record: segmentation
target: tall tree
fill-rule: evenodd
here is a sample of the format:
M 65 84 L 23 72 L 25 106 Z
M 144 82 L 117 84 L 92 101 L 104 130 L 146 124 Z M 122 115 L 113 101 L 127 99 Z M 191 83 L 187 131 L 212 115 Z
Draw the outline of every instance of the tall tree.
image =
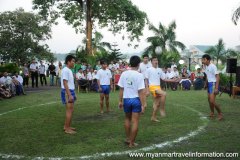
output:
M 225 45 L 222 39 L 219 39 L 218 43 L 214 46 L 210 48 L 205 52 L 209 54 L 215 59 L 216 59 L 216 64 L 218 67 L 219 60 L 222 60 L 223 63 L 226 58 L 227 51 L 225 49 Z
M 158 28 L 151 24 L 149 26 L 149 30 L 151 30 L 154 34 L 154 36 L 148 37 L 146 41 L 150 43 L 150 46 L 145 49 L 145 52 L 149 52 L 153 54 L 155 54 L 155 50 L 157 46 L 161 47 L 163 53 L 170 51 L 178 53 L 177 47 L 178 48 L 182 49 L 185 49 L 185 45 L 182 42 L 176 41 L 176 32 L 175 34 L 176 24 L 174 20 L 172 23 L 170 23 L 168 27 L 165 26 L 161 23 L 160 22 Z
M 62 17 L 70 24 L 76 29 L 76 32 L 86 33 L 87 40 L 86 47 L 87 53 L 92 56 L 92 29 L 95 22 L 101 28 L 107 27 L 111 31 L 115 34 L 117 33 L 121 33 L 122 30 L 125 30 L 129 33 L 128 38 L 132 41 L 135 39 L 139 40 L 139 36 L 142 36 L 142 31 L 147 21 L 147 15 L 143 12 L 138 9 L 130 0 L 71 0 L 67 1 L 47 0 L 33 0 L 34 9 L 38 9 L 40 14 L 47 19 L 52 23 L 56 23 L 56 18 Z M 86 21 L 86 29 L 84 24 Z
M 6 61 L 10 60 L 19 64 L 25 62 L 33 57 L 46 58 L 53 58 L 53 54 L 51 54 L 49 49 L 47 45 L 40 45 L 40 43 L 47 39 L 51 38 L 51 31 L 50 27 L 47 22 L 43 21 L 41 17 L 35 14 L 29 12 L 25 12 L 24 10 L 20 8 L 15 11 L 11 12 L 9 11 L 0 13 L 0 56 Z

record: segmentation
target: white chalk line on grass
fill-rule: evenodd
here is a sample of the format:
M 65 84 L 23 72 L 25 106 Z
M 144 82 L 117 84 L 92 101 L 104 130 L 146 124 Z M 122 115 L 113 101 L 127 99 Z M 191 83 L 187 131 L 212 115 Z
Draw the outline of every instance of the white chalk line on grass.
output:
M 24 158 L 36 160 L 42 160 L 46 159 L 53 160 L 74 159 L 94 159 L 108 157 L 115 156 L 128 155 L 129 153 L 138 152 L 144 152 L 156 149 L 167 147 L 169 147 L 173 145 L 189 139 L 199 134 L 205 129 L 208 124 L 209 120 L 200 112 L 192 108 L 181 105 L 177 105 L 177 106 L 186 108 L 187 109 L 192 111 L 193 112 L 198 113 L 199 116 L 201 121 L 203 121 L 203 125 L 199 126 L 196 130 L 192 131 L 186 135 L 171 141 L 167 141 L 159 144 L 152 144 L 151 146 L 140 148 L 141 149 L 123 151 L 121 152 L 113 152 L 97 153 L 92 155 L 88 155 L 76 157 L 31 157 L 27 156 L 10 154 L 6 154 L 0 153 L 0 157 L 6 159 L 22 159 Z M 41 104 L 33 106 L 28 107 L 24 107 L 10 111 L 6 112 L 0 114 L 0 116 L 13 112 L 22 110 L 28 108 L 37 107 L 52 104 L 57 103 L 55 102 L 48 102 L 50 103 Z

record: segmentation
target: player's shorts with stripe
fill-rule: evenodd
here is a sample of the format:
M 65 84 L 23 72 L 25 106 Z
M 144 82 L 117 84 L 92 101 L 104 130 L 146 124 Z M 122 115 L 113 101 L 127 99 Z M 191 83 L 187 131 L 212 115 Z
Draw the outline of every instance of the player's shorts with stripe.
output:
M 66 100 L 68 97 L 66 93 L 66 91 L 67 90 L 63 89 L 61 91 L 61 99 L 63 104 L 66 104 L 68 102 Z M 70 89 L 70 92 L 73 98 L 74 98 L 74 103 L 76 100 L 76 98 L 75 91 Z
M 208 94 L 210 94 L 214 93 L 216 86 L 216 82 L 208 82 Z M 219 92 L 219 87 L 218 90 Z

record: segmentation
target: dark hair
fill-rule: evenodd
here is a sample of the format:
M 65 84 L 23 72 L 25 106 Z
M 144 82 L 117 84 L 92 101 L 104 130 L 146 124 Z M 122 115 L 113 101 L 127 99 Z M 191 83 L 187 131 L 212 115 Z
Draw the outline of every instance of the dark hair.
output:
M 103 64 L 107 64 L 108 63 L 104 60 L 100 60 L 100 64 L 103 65 Z
M 204 60 L 204 58 L 208 60 L 211 60 L 211 58 L 208 54 L 204 54 L 202 57 Z
M 139 56 L 132 56 L 130 59 L 130 66 L 132 67 L 136 67 L 140 64 L 141 60 Z
M 152 59 L 157 59 L 156 55 L 155 57 L 154 55 L 151 59 L 152 62 L 154 60 Z
M 72 55 L 67 55 L 67 57 L 65 59 L 65 64 L 67 65 L 68 62 L 73 61 L 71 60 L 76 58 Z
M 147 54 L 143 54 L 142 57 L 143 58 L 147 57 L 148 59 L 149 57 L 149 55 Z

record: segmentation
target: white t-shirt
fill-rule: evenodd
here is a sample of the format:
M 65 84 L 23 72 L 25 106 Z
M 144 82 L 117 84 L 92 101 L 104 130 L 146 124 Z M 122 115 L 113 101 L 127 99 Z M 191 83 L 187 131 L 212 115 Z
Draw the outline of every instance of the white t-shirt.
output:
M 110 85 L 110 81 L 112 77 L 111 71 L 108 69 L 105 70 L 101 69 L 97 72 L 96 79 L 98 79 L 100 81 L 100 85 Z
M 167 72 L 166 74 L 166 78 L 169 79 L 171 79 L 175 77 L 175 74 L 172 70 L 171 72 Z
M 139 72 L 143 74 L 144 76 L 146 71 L 146 70 L 151 67 L 152 67 L 152 64 L 149 62 L 146 64 L 142 62 L 141 64 L 140 62 Z
M 175 78 L 179 78 L 179 72 L 177 71 L 173 71 L 174 75 Z
M 118 84 L 121 88 L 124 88 L 123 94 L 123 98 L 134 98 L 139 97 L 138 92 L 140 90 L 145 88 L 144 80 L 144 76 L 140 73 L 136 71 L 130 70 L 123 72 L 121 76 L 120 77 Z
M 62 69 L 61 84 L 61 88 L 64 89 L 65 89 L 63 84 L 63 80 L 67 80 L 68 81 L 68 85 L 69 89 L 74 90 L 75 89 L 74 80 L 73 74 L 71 70 L 67 67 L 65 67 Z
M 148 69 L 147 70 L 145 74 L 145 78 L 148 79 L 149 83 L 149 85 L 155 85 L 160 86 L 160 79 L 164 79 L 166 78 L 164 73 L 163 73 L 162 69 L 158 68 L 151 67 Z
M 76 73 L 76 79 L 80 80 L 81 79 L 86 79 L 86 78 L 83 73 L 78 73 L 80 72 Z
M 40 65 L 39 68 L 39 73 L 41 74 L 45 74 L 45 65 Z
M 87 80 L 92 80 L 93 78 L 93 76 L 91 72 L 88 72 L 87 76 Z
M 18 77 L 15 77 L 20 84 L 22 85 L 23 83 L 23 79 L 21 75 L 18 75 Z
M 37 64 L 36 63 L 32 63 L 30 66 L 30 69 L 34 71 L 38 70 L 37 69 Z
M 216 82 L 216 78 L 215 75 L 220 73 L 217 71 L 217 67 L 213 64 L 209 64 L 209 66 L 206 66 L 205 72 L 207 76 L 208 82 Z

